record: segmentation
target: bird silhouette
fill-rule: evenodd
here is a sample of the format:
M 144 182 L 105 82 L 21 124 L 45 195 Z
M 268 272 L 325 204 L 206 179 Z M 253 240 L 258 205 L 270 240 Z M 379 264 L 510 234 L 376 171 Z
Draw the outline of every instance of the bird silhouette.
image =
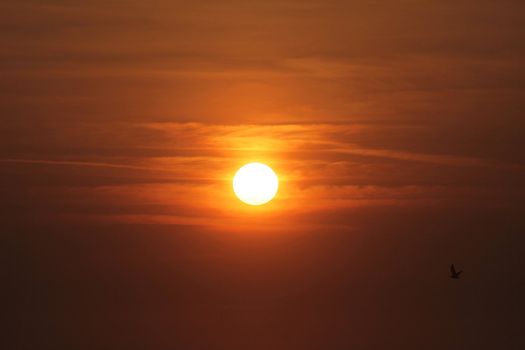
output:
M 450 268 L 450 272 L 451 272 L 450 278 L 457 279 L 461 278 L 459 276 L 463 271 L 461 270 L 457 272 L 456 272 L 454 264 L 452 264 Z

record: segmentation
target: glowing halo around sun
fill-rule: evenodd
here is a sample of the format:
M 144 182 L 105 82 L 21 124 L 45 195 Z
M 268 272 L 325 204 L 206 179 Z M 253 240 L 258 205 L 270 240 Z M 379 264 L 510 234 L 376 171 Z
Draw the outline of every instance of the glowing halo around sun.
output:
M 274 198 L 278 190 L 278 178 L 275 172 L 268 166 L 264 164 L 255 162 L 244 165 L 237 171 L 233 179 L 233 190 L 237 197 L 244 203 L 255 206 L 266 204 Z

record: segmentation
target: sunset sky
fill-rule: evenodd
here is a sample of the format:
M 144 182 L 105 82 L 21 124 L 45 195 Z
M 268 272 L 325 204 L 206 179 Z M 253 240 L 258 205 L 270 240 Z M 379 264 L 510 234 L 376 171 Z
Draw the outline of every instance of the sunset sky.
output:
M 337 0 L 55 1 L 4 0 L 0 4 L 0 294 L 6 306 L 7 336 L 0 337 L 0 349 L 34 349 L 333 350 L 346 349 L 522 349 L 525 345 L 525 203 L 525 25 L 523 0 L 341 1 Z M 231 180 L 239 166 L 254 161 L 266 163 L 280 176 L 278 197 L 264 206 L 250 207 L 236 199 Z M 450 263 L 465 271 L 459 281 L 448 278 Z

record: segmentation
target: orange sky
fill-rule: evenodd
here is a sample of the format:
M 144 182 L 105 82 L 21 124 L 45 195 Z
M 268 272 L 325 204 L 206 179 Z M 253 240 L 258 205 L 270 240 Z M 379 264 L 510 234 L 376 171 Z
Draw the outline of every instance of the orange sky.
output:
M 192 224 L 237 231 L 264 224 L 270 232 L 276 228 L 269 224 L 275 219 L 284 230 L 304 230 L 310 227 L 353 226 L 345 213 L 357 207 L 384 206 L 443 206 L 496 207 L 500 209 L 515 205 L 522 194 L 521 180 L 525 174 L 525 166 L 519 163 L 486 157 L 404 150 L 402 137 L 417 133 L 429 133 L 429 126 L 412 126 L 361 124 L 234 124 L 228 125 L 193 123 L 106 123 L 102 129 L 100 124 L 82 124 L 76 128 L 58 126 L 53 130 L 51 144 L 39 143 L 33 139 L 12 141 L 30 148 L 1 160 L 7 171 L 7 176 L 13 176 L 28 192 L 29 199 L 18 192 L 14 200 L 24 202 L 33 197 L 43 204 L 43 213 L 18 211 L 13 214 L 45 220 L 84 220 L 149 223 Z M 232 175 L 241 165 L 251 161 L 260 161 L 270 164 L 279 174 L 281 183 L 278 198 L 267 206 L 256 208 L 247 207 L 235 198 L 231 186 Z M 319 219 L 342 211 L 343 217 L 335 221 Z M 63 211 L 66 202 L 69 209 Z
M 9 348 L 34 348 L 36 343 L 59 349 L 131 348 L 238 349 L 266 349 L 386 348 L 421 349 L 516 348 L 523 323 L 519 314 L 523 244 L 525 185 L 525 95 L 523 1 L 456 0 L 380 1 L 299 0 L 107 1 L 4 1 L 0 3 L 0 201 L 6 286 L 12 285 L 14 331 Z M 266 206 L 251 209 L 235 199 L 231 186 L 232 175 L 244 162 L 264 161 L 277 172 L 281 181 L 277 198 Z M 465 280 L 459 290 L 451 289 L 446 275 L 451 261 L 465 267 Z M 501 274 L 496 288 L 484 273 Z M 71 306 L 79 304 L 82 317 L 76 319 Z M 25 340 L 24 330 L 35 336 Z M 62 340 L 61 331 L 72 335 Z

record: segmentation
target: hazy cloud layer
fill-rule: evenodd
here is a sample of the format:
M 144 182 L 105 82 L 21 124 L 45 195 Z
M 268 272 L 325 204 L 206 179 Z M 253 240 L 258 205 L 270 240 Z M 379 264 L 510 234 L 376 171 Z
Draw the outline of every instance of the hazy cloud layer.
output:
M 477 207 L 496 206 L 500 208 L 512 206 L 524 198 L 524 164 L 458 154 L 434 154 L 413 148 L 410 152 L 401 140 L 410 138 L 414 132 L 428 133 L 425 127 L 348 124 L 220 125 L 191 123 L 150 123 L 130 124 L 114 123 L 107 129 L 108 123 L 75 125 L 69 128 L 48 128 L 46 135 L 53 135 L 52 140 L 12 140 L 11 147 L 0 161 L 3 165 L 4 196 L 11 199 L 5 209 L 18 215 L 28 215 L 34 209 L 49 220 L 99 220 L 106 222 L 162 223 L 240 227 L 247 210 L 234 196 L 231 189 L 231 180 L 237 168 L 249 161 L 262 161 L 271 165 L 279 173 L 281 184 L 278 199 L 262 211 L 264 216 L 254 220 L 266 220 L 267 227 L 273 227 L 269 221 L 289 222 L 284 229 L 306 225 L 320 227 L 332 224 L 352 226 L 345 213 L 372 207 L 414 207 L 418 206 L 451 207 L 467 205 Z M 337 220 L 325 218 L 340 214 Z
M 227 123 L 350 121 L 355 122 L 385 121 L 432 122 L 442 124 L 450 134 L 459 129 L 466 138 L 484 135 L 492 147 L 505 141 L 518 142 L 515 127 L 523 128 L 522 120 L 524 79 L 522 38 L 525 32 L 521 16 L 524 10 L 523 1 L 479 1 L 474 5 L 469 1 L 374 1 L 370 2 L 324 1 L 234 1 L 173 2 L 99 1 L 70 2 L 4 1 L 1 6 L 1 41 L 0 70 L 2 75 L 0 102 L 5 121 L 129 120 L 154 121 L 193 121 Z

